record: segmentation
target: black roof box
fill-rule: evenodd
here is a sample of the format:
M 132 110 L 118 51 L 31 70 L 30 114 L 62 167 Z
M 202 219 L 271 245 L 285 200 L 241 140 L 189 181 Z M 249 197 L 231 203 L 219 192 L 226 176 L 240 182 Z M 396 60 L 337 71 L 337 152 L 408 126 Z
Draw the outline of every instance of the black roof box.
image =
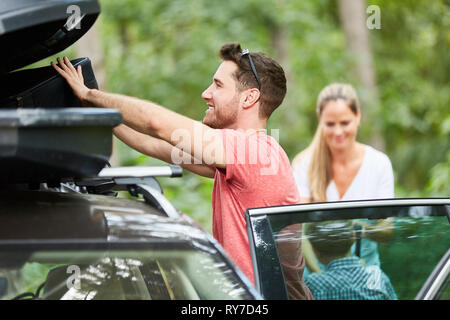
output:
M 0 73 L 5 73 L 25 66 L 52 55 L 68 47 L 84 35 L 95 22 L 100 12 L 99 0 L 0 0 Z
M 122 120 L 121 114 L 115 110 L 92 108 L 33 109 L 24 108 L 16 109 L 0 109 L 0 184 L 53 182 L 58 183 L 67 179 L 94 176 L 107 164 L 112 151 L 112 127 L 118 125 Z

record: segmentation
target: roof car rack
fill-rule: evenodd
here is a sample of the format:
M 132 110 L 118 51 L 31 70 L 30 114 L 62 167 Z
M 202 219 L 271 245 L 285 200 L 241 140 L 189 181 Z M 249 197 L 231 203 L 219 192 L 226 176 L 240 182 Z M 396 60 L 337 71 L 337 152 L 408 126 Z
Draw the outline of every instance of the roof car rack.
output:
M 84 178 L 74 181 L 77 186 L 86 188 L 86 192 L 94 194 L 110 194 L 115 191 L 127 191 L 133 196 L 142 195 L 146 203 L 151 204 L 171 218 L 177 218 L 180 216 L 178 212 L 173 206 L 165 197 L 162 189 L 155 177 L 182 177 L 182 168 L 179 166 L 167 165 L 169 166 L 135 167 L 114 167 L 102 169 L 96 177 Z

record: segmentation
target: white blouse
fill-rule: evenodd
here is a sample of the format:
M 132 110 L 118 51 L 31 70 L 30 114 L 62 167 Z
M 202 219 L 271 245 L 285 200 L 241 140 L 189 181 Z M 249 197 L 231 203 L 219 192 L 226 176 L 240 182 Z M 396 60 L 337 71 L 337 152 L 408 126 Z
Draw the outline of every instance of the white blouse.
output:
M 359 200 L 393 198 L 394 196 L 394 178 L 392 166 L 388 157 L 384 153 L 364 144 L 365 150 L 363 161 L 358 171 L 351 184 L 346 191 L 342 198 L 339 197 L 339 193 L 333 179 L 329 184 L 326 191 L 327 201 Z M 301 198 L 311 198 L 311 194 L 308 179 L 308 169 L 310 161 L 310 155 L 306 155 L 301 161 L 293 166 L 294 176 Z

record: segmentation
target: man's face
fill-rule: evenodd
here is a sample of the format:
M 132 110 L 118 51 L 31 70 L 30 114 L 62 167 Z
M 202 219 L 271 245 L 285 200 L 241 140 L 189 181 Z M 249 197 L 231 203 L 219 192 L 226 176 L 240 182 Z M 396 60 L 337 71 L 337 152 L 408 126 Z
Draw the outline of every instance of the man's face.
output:
M 204 124 L 216 129 L 233 128 L 237 120 L 239 111 L 240 95 L 236 87 L 236 81 L 233 76 L 238 67 L 233 61 L 223 61 L 214 75 L 212 84 L 202 93 L 202 97 L 206 102 L 208 106 L 203 122 Z

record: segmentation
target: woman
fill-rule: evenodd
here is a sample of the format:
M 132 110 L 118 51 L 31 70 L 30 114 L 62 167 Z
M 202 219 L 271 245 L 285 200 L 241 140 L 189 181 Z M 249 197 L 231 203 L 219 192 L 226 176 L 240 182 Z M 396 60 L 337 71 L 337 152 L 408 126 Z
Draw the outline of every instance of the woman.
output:
M 353 87 L 347 84 L 333 83 L 324 88 L 320 93 L 317 100 L 316 109 L 319 122 L 314 138 L 309 147 L 297 155 L 293 161 L 293 168 L 302 203 L 331 201 L 394 198 L 394 183 L 392 167 L 389 158 L 384 154 L 367 145 L 357 142 L 356 137 L 361 118 L 361 113 L 357 96 Z M 393 233 L 392 219 L 378 220 L 375 225 L 367 222 L 357 221 L 362 226 L 361 257 L 366 265 L 380 265 L 377 247 L 377 242 L 387 242 L 391 240 Z M 309 241 L 305 240 L 302 246 L 309 272 L 320 272 L 320 266 L 312 251 Z M 355 244 L 352 248 L 352 253 L 355 254 Z

